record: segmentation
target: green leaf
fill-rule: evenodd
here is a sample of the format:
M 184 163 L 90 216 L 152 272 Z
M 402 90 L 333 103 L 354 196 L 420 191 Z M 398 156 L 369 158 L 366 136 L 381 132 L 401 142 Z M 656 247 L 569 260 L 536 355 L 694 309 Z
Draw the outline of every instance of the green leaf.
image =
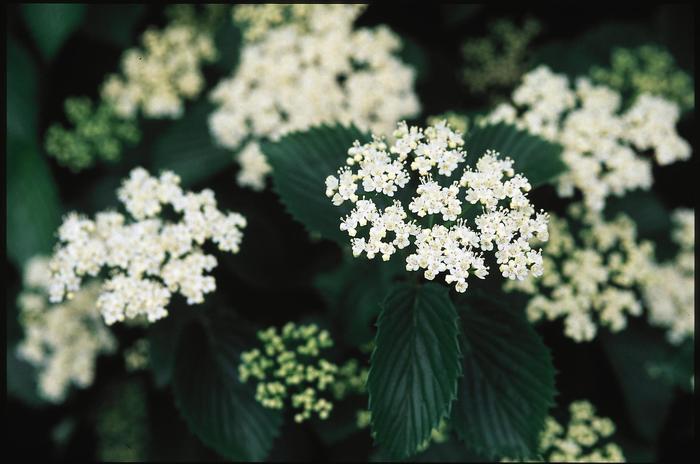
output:
M 345 165 L 348 150 L 356 139 L 366 144 L 371 138 L 354 127 L 332 126 L 322 125 L 303 132 L 296 132 L 286 135 L 276 142 L 265 141 L 261 144 L 261 148 L 273 169 L 272 176 L 275 190 L 290 214 L 311 232 L 316 232 L 325 238 L 335 240 L 341 243 L 347 243 L 346 234 L 339 230 L 339 219 L 350 211 L 350 206 L 335 207 L 325 195 L 325 180 L 327 176 L 336 174 L 338 169 Z
M 619 47 L 634 47 L 656 41 L 650 29 L 640 23 L 622 22 L 613 21 L 597 25 L 582 35 L 573 39 L 569 39 L 551 42 L 535 50 L 533 54 L 533 62 L 535 66 L 544 64 L 550 67 L 554 72 L 567 74 L 571 78 L 585 76 L 593 66 L 607 66 L 613 49 Z
M 81 25 L 85 12 L 85 4 L 66 4 L 58 3 L 40 4 L 25 4 L 21 6 L 24 19 L 32 36 L 44 58 L 50 61 L 56 54 L 71 34 Z
M 164 131 L 154 143 L 152 154 L 153 167 L 159 170 L 170 170 L 179 175 L 183 186 L 189 186 L 205 179 L 232 165 L 234 157 L 232 152 L 216 145 L 214 140 L 209 131 L 208 122 L 208 117 L 213 111 L 213 107 L 208 101 L 202 101 L 187 109 L 184 117 L 171 125 L 168 129 Z
M 183 333 L 178 351 L 173 378 L 173 389 L 176 405 L 190 428 L 204 443 L 228 459 L 248 461 L 264 460 L 280 427 L 282 418 L 279 411 L 263 408 L 255 399 L 254 390 L 251 385 L 243 385 L 238 378 L 238 366 L 240 354 L 244 348 L 243 341 L 237 334 L 239 330 L 236 324 L 229 319 L 206 320 L 208 329 L 206 333 L 199 324 L 190 325 Z
M 38 407 L 47 404 L 38 394 L 37 375 L 36 369 L 29 363 L 19 358 L 16 353 L 16 345 L 7 346 L 6 357 L 6 362 L 5 366 L 7 375 L 6 381 L 7 395 L 19 399 L 25 404 L 32 407 Z
M 531 325 L 523 315 L 503 306 L 496 301 L 472 298 L 459 305 L 462 331 L 463 375 L 459 383 L 457 401 L 453 409 L 452 425 L 470 450 L 488 458 L 531 458 L 537 450 L 539 436 L 555 395 L 554 378 L 555 373 L 549 352 Z
M 55 241 L 53 236 L 59 225 L 61 209 L 58 199 L 58 192 L 45 158 L 41 157 L 33 142 L 8 137 L 6 142 L 7 170 L 6 174 L 7 190 L 6 204 L 7 210 L 7 254 L 20 269 L 27 259 L 37 254 L 48 253 L 52 250 Z
M 380 304 L 385 298 L 389 292 L 396 276 L 404 272 L 401 260 L 392 260 L 385 262 L 378 260 L 369 260 L 362 257 L 354 258 L 348 249 L 344 249 L 343 259 L 339 267 L 332 271 L 319 274 L 315 279 L 314 285 L 320 292 L 332 314 L 333 318 L 341 329 L 344 337 L 348 344 L 358 346 L 368 342 L 373 339 L 374 333 L 372 322 L 381 309 Z
M 181 333 L 186 326 L 195 316 L 189 308 L 177 308 L 181 310 L 171 312 L 170 316 L 149 325 L 148 330 L 149 352 L 149 367 L 151 370 L 156 387 L 161 388 L 170 383 L 173 373 L 177 350 Z
M 236 68 L 240 58 L 241 46 L 243 41 L 240 29 L 236 24 L 229 20 L 225 20 L 223 24 L 217 31 L 215 35 L 215 42 L 218 53 L 218 58 L 215 64 L 220 70 L 228 74 L 233 72 Z
M 146 6 L 142 4 L 90 4 L 88 6 L 84 28 L 85 32 L 92 37 L 104 40 L 117 46 L 123 49 L 128 47 L 134 43 L 134 39 L 133 35 L 137 24 L 144 14 L 146 10 Z
M 667 354 L 660 360 L 650 361 L 646 363 L 646 371 L 651 378 L 659 379 L 671 386 L 680 388 L 688 392 L 692 393 L 693 387 L 691 382 L 694 376 L 694 343 L 690 340 L 686 340 L 683 344 Z
M 369 408 L 372 413 L 372 427 L 377 443 L 386 448 L 391 455 L 398 458 L 404 458 L 416 453 L 420 445 L 431 435 L 431 431 L 438 426 L 441 419 L 449 416 L 451 405 L 456 393 L 457 379 L 460 373 L 460 352 L 458 342 L 457 313 L 449 298 L 447 289 L 439 285 L 430 283 L 419 287 L 407 284 L 398 284 L 385 300 L 377 325 L 378 329 L 368 378 Z
M 37 132 L 37 94 L 38 90 L 35 64 L 27 50 L 18 43 L 14 38 L 9 37 L 6 45 L 7 59 L 6 107 L 7 135 L 25 139 L 35 139 Z
M 624 394 L 624 400 L 629 417 L 637 432 L 647 441 L 655 441 L 665 423 L 673 397 L 673 388 L 661 378 L 650 375 L 648 368 L 650 364 L 662 363 L 669 357 L 672 350 L 664 338 L 662 332 L 641 324 L 632 323 L 625 330 L 615 334 L 601 333 L 599 337 Z
M 424 47 L 410 37 L 403 36 L 401 39 L 402 47 L 399 53 L 399 56 L 403 62 L 409 65 L 415 70 L 416 82 L 417 83 L 423 82 L 429 78 L 430 74 L 429 59 L 428 54 Z
M 507 156 L 514 160 L 514 172 L 523 174 L 529 181 L 533 188 L 551 182 L 560 174 L 566 170 L 566 166 L 561 158 L 562 148 L 561 146 L 507 124 L 499 123 L 499 124 L 474 127 L 465 138 L 465 146 L 467 153 L 467 164 L 472 165 L 489 149 L 495 150 L 503 156 Z

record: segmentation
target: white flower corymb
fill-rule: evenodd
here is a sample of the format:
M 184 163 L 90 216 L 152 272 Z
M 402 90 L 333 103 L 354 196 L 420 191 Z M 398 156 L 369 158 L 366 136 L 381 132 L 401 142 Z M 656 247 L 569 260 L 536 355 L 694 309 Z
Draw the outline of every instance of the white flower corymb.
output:
M 340 223 L 340 229 L 349 233 L 354 256 L 364 253 L 371 259 L 379 253 L 385 261 L 395 253 L 413 244 L 415 248 L 406 258 L 406 269 L 410 271 L 424 270 L 424 276 L 430 280 L 444 272 L 447 284 L 454 284 L 457 291 L 464 292 L 467 288 L 467 278 L 471 273 L 482 279 L 489 273 L 482 252 L 493 250 L 501 273 L 505 278 L 523 280 L 528 274 L 542 275 L 542 258 L 540 252 L 532 249 L 528 242 L 531 237 L 547 240 L 547 214 L 535 212 L 526 195 L 531 188 L 527 179 L 513 170 L 513 161 L 489 150 L 477 161 L 475 167 L 464 169 L 459 178 L 453 177 L 466 158 L 461 134 L 453 130 L 443 121 L 424 130 L 400 123 L 391 147 L 379 136 L 362 146 L 358 141 L 348 150 L 347 166 L 339 168 L 338 176 L 329 176 L 325 182 L 327 195 L 337 207 L 349 200 L 355 207 Z M 410 172 L 418 173 L 419 182 L 406 210 L 398 196 L 400 191 L 410 185 Z M 464 213 L 474 206 L 482 208 L 470 227 Z M 366 230 L 366 237 L 357 237 L 360 228 Z M 381 204 L 387 204 L 387 197 L 393 201 L 382 209 Z M 374 197 L 359 196 L 358 192 Z
M 74 213 L 68 214 L 58 232 L 60 243 L 51 260 L 52 271 L 50 293 L 52 302 L 60 302 L 79 288 L 84 275 L 96 276 L 104 267 L 111 272 L 103 284 L 97 304 L 107 324 L 144 316 L 151 322 L 166 316 L 171 294 L 177 292 L 186 298 L 188 304 L 203 303 L 204 295 L 216 289 L 214 277 L 203 274 L 217 266 L 215 256 L 204 254 L 200 247 L 208 240 L 214 243 L 221 251 L 237 253 L 243 236 L 242 230 L 246 225 L 246 219 L 238 213 L 223 214 L 217 207 L 213 192 L 207 189 L 199 193 L 185 192 L 180 188 L 180 178 L 171 172 L 163 172 L 159 178 L 152 177 L 144 168 L 135 168 L 118 191 L 118 196 L 133 220 L 117 212 L 101 212 L 92 220 Z M 181 217 L 177 222 L 166 221 L 159 216 L 166 205 Z

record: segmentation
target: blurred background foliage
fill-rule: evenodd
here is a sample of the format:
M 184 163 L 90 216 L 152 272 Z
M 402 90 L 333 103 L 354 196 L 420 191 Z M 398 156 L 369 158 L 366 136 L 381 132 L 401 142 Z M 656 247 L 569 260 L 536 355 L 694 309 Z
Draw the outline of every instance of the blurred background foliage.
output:
M 6 260 L 7 414 L 12 419 L 8 452 L 28 459 L 173 460 L 221 460 L 190 433 L 176 410 L 170 389 L 159 389 L 148 373 L 126 373 L 121 357 L 100 358 L 94 388 L 71 395 L 61 406 L 46 406 L 37 398 L 31 367 L 13 356 L 12 348 L 21 336 L 15 301 L 21 285 L 20 265 L 34 254 L 50 252 L 62 213 L 75 209 L 89 214 L 114 204 L 116 185 L 133 166 L 175 170 L 188 188 L 213 188 L 223 209 L 235 210 L 248 217 L 250 226 L 241 253 L 223 263 L 216 272 L 216 279 L 235 289 L 235 303 L 224 291 L 221 304 L 235 304 L 240 313 L 262 324 L 280 324 L 294 318 L 317 319 L 327 307 L 336 333 L 348 343 L 363 343 L 371 338 L 362 320 L 371 321 L 375 314 L 363 314 L 360 321 L 345 321 L 343 306 L 372 293 L 377 280 L 352 282 L 345 280 L 346 266 L 366 266 L 364 276 L 374 275 L 375 263 L 347 261 L 334 243 L 310 240 L 304 228 L 290 218 L 271 189 L 258 193 L 236 187 L 231 153 L 214 146 L 205 121 L 212 108 L 203 98 L 186 106 L 185 117 L 178 121 L 141 121 L 141 141 L 126 149 L 120 161 L 73 174 L 45 152 L 44 139 L 52 122 L 65 122 L 64 100 L 80 94 L 95 99 L 104 76 L 117 69 L 122 50 L 135 45 L 148 25 L 163 26 L 168 21 L 164 5 L 33 4 L 8 6 L 6 48 L 7 107 L 6 168 Z M 486 107 L 509 93 L 507 85 L 490 92 L 473 92 L 464 82 L 464 46 L 488 35 L 496 21 L 506 19 L 523 26 L 533 17 L 537 23 L 525 48 L 515 48 L 516 69 L 541 62 L 575 77 L 595 67 L 609 67 L 614 48 L 658 44 L 666 47 L 681 68 L 694 75 L 694 12 L 692 6 L 607 5 L 602 9 L 583 4 L 508 6 L 416 4 L 398 6 L 374 4 L 359 18 L 359 25 L 386 24 L 406 39 L 402 58 L 418 67 L 417 89 L 425 117 L 450 110 L 464 112 Z M 677 385 L 672 372 L 657 369 L 653 380 L 647 375 L 657 362 L 676 355 L 675 363 L 692 363 L 692 353 L 671 355 L 661 333 L 633 320 L 628 331 L 579 345 L 564 337 L 559 322 L 537 326 L 553 356 L 561 405 L 584 397 L 596 404 L 601 415 L 614 418 L 619 430 L 619 441 L 629 460 L 674 459 L 690 452 L 694 435 L 691 394 Z M 694 206 L 696 159 L 655 170 L 653 191 L 626 197 L 609 206 L 632 214 L 644 238 L 667 241 L 670 208 Z M 372 451 L 368 432 L 326 430 L 326 425 L 306 424 L 300 427 L 287 421 L 275 443 L 269 459 L 381 459 L 381 451 Z M 223 59 L 204 70 L 208 89 L 235 66 L 240 39 L 234 28 L 215 39 Z M 427 450 L 415 459 L 466 460 L 465 448 L 451 439 Z M 696 147 L 695 117 L 692 111 L 681 120 L 679 134 Z M 564 206 L 556 202 L 545 209 L 561 212 Z M 391 269 L 385 267 L 379 279 L 391 279 Z M 121 338 L 134 337 L 124 328 Z

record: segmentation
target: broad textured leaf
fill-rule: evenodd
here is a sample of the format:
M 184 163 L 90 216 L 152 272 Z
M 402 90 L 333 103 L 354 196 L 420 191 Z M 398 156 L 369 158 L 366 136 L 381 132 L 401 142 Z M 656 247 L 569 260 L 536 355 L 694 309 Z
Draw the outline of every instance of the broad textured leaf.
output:
M 397 284 L 385 301 L 377 323 L 378 327 L 368 380 L 369 408 L 372 413 L 372 427 L 377 443 L 384 447 L 392 457 L 403 458 L 416 453 L 419 447 L 430 435 L 433 428 L 437 427 L 441 419 L 449 416 L 460 372 L 460 353 L 458 341 L 457 313 L 449 298 L 447 289 L 439 285 L 430 283 L 420 286 Z
M 522 315 L 502 306 L 498 302 L 474 298 L 458 305 L 462 329 L 463 375 L 459 382 L 458 397 L 453 409 L 452 425 L 469 449 L 488 458 L 517 457 L 533 457 L 537 449 L 538 439 L 555 394 L 554 381 L 555 374 L 549 352 L 531 325 Z
M 341 217 L 349 212 L 350 206 L 335 207 L 325 195 L 325 180 L 327 176 L 336 174 L 338 169 L 345 165 L 348 150 L 356 139 L 365 144 L 371 138 L 354 127 L 325 126 L 315 127 L 303 132 L 295 132 L 287 135 L 276 142 L 262 142 L 261 147 L 273 169 L 272 175 L 274 187 L 282 202 L 293 217 L 300 222 L 311 232 L 317 232 L 326 238 L 347 244 L 347 235 L 339 230 L 339 222 Z
M 51 251 L 55 241 L 54 236 L 60 221 L 61 208 L 58 199 L 58 192 L 45 158 L 40 155 L 34 143 L 9 137 L 6 142 L 7 154 L 6 174 L 7 188 L 6 206 L 7 210 L 7 254 L 20 269 L 27 259 L 37 254 L 46 254 Z
M 89 35 L 96 38 L 104 40 L 121 48 L 127 48 L 136 42 L 134 35 L 135 29 L 139 21 L 143 16 L 146 11 L 146 6 L 142 4 L 120 4 L 116 5 L 108 4 L 92 4 L 88 6 L 83 30 Z
M 661 332 L 640 324 L 632 323 L 625 330 L 615 334 L 604 332 L 598 335 L 613 367 L 616 376 L 624 394 L 624 400 L 630 419 L 637 431 L 645 440 L 652 441 L 656 440 L 668 414 L 673 396 L 673 388 L 660 378 L 651 376 L 648 370 L 649 363 L 661 363 L 668 358 L 672 350 Z
M 239 61 L 242 42 L 242 35 L 239 27 L 231 21 L 225 20 L 216 33 L 215 37 L 215 41 L 218 57 L 215 64 L 220 70 L 224 71 L 227 75 L 235 71 Z
M 430 74 L 429 57 L 427 52 L 424 47 L 413 39 L 405 36 L 401 38 L 402 46 L 399 55 L 402 61 L 410 66 L 414 69 L 417 83 L 423 82 L 428 79 Z
M 6 121 L 7 135 L 25 139 L 35 139 L 37 131 L 37 87 L 36 66 L 27 50 L 18 43 L 15 39 L 10 37 L 7 41 L 6 46 L 7 57 L 6 108 Z
M 82 22 L 85 12 L 85 5 L 80 4 L 46 3 L 40 4 L 22 4 L 22 12 L 26 23 L 38 47 L 45 59 L 50 60 L 54 57 L 64 43 Z
M 208 117 L 214 109 L 210 102 L 202 101 L 187 109 L 183 118 L 175 122 L 155 141 L 152 151 L 152 159 L 153 167 L 157 170 L 170 170 L 181 176 L 182 186 L 189 186 L 217 173 L 233 164 L 234 153 L 217 145 L 210 133 L 208 125 Z
M 556 144 L 507 124 L 500 123 L 493 125 L 473 128 L 465 137 L 465 145 L 467 153 L 467 164 L 473 165 L 488 149 L 496 150 L 503 156 L 507 156 L 514 160 L 514 172 L 523 174 L 534 187 L 551 182 L 567 168 L 561 158 L 562 147 Z
M 396 276 L 404 272 L 401 259 L 397 259 L 384 262 L 378 259 L 369 260 L 362 257 L 356 258 L 345 248 L 342 261 L 338 268 L 332 271 L 319 274 L 314 281 L 314 285 L 320 292 L 338 325 L 341 329 L 347 343 L 356 346 L 369 342 L 373 337 L 372 321 L 380 311 L 380 302 L 384 301 Z
M 636 47 L 647 43 L 656 41 L 650 29 L 641 23 L 619 22 L 608 22 L 595 26 L 581 36 L 575 38 L 551 42 L 535 50 L 533 54 L 533 60 L 534 66 L 543 64 L 549 66 L 554 72 L 567 74 L 570 78 L 574 78 L 586 75 L 592 66 L 608 66 L 612 50 L 617 47 Z
M 217 320 L 212 322 L 206 332 L 196 323 L 183 332 L 177 356 L 173 380 L 173 389 L 176 405 L 190 428 L 204 443 L 228 459 L 248 461 L 264 460 L 278 431 L 282 417 L 278 411 L 263 408 L 254 398 L 254 390 L 250 384 L 242 384 L 238 378 L 238 366 L 240 354 L 244 348 L 241 339 L 237 337 L 235 324 Z
M 148 330 L 149 352 L 149 365 L 155 384 L 159 389 L 170 383 L 173 373 L 175 362 L 177 349 L 179 345 L 180 336 L 183 330 L 190 321 L 196 316 L 190 308 L 177 308 L 180 310 L 172 311 L 169 316 L 149 325 Z

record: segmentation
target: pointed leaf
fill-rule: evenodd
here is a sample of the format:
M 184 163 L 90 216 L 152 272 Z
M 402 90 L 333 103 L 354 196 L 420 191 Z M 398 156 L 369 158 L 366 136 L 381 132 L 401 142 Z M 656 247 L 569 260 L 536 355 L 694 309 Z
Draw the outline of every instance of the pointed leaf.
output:
M 452 425 L 470 450 L 488 458 L 533 458 L 537 449 L 539 436 L 555 394 L 554 381 L 554 371 L 549 352 L 538 335 L 524 316 L 493 301 L 470 299 L 468 304 L 459 304 L 462 331 L 463 375 L 459 382 L 458 398 L 453 409 Z
M 65 4 L 57 3 L 43 4 L 22 4 L 22 12 L 26 23 L 39 49 L 46 60 L 51 60 L 71 34 L 82 22 L 85 12 L 85 4 Z
M 416 453 L 419 447 L 430 435 L 442 418 L 449 416 L 451 403 L 455 396 L 457 381 L 460 371 L 460 352 L 457 337 L 458 331 L 456 311 L 448 296 L 447 289 L 439 285 L 430 283 L 419 287 L 407 284 L 397 284 L 385 301 L 378 322 L 378 330 L 368 379 L 369 407 L 372 413 L 372 428 L 377 440 L 393 457 L 404 458 Z
M 226 320 L 211 321 L 206 332 L 197 324 L 190 325 L 182 334 L 173 377 L 173 389 L 176 405 L 190 428 L 204 443 L 229 460 L 257 461 L 265 459 L 281 424 L 281 414 L 277 411 L 264 408 L 255 400 L 254 388 L 243 384 L 238 379 L 238 366 L 240 354 L 244 347 L 237 333 L 236 325 Z
M 154 168 L 158 170 L 170 170 L 179 175 L 183 186 L 190 186 L 233 165 L 234 153 L 217 145 L 209 132 L 208 121 L 208 116 L 214 109 L 209 102 L 203 101 L 187 109 L 183 118 L 175 122 L 163 132 L 155 142 L 152 151 L 152 160 Z
M 356 139 L 365 144 L 371 138 L 353 126 L 349 127 L 324 125 L 301 132 L 296 132 L 286 135 L 276 142 L 262 142 L 261 148 L 273 169 L 272 176 L 275 190 L 290 214 L 311 232 L 319 232 L 323 237 L 347 244 L 347 235 L 339 230 L 340 217 L 349 212 L 350 206 L 335 207 L 325 195 L 325 180 L 327 176 L 336 174 L 338 169 L 345 164 L 348 150 Z
M 474 127 L 465 138 L 465 145 L 467 153 L 467 164 L 473 164 L 489 149 L 497 151 L 503 156 L 507 156 L 514 160 L 514 172 L 522 174 L 529 180 L 533 188 L 551 182 L 560 174 L 566 170 L 566 166 L 561 158 L 562 147 L 549 141 L 508 124 L 500 123 L 499 124 Z

